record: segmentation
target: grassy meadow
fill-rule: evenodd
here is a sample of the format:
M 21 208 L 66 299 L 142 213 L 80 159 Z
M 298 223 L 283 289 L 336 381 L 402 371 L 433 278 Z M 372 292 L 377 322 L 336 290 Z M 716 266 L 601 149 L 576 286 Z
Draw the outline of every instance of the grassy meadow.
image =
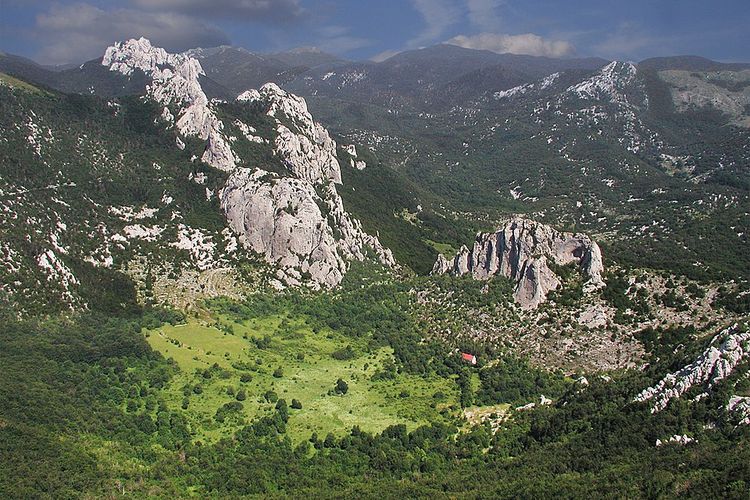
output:
M 301 403 L 302 409 L 290 408 L 287 433 L 294 442 L 306 440 L 315 432 L 323 439 L 329 432 L 340 437 L 356 425 L 365 431 L 378 432 L 393 424 L 405 424 L 409 430 L 430 422 L 452 420 L 457 405 L 458 393 L 455 382 L 449 379 L 397 373 L 393 379 L 373 379 L 374 374 L 393 364 L 392 350 L 387 347 L 369 348 L 366 339 L 353 339 L 329 329 L 313 330 L 303 318 L 274 315 L 240 322 L 216 315 L 208 319 L 192 319 L 185 325 L 167 325 L 147 333 L 148 343 L 166 358 L 172 358 L 180 368 L 179 374 L 172 379 L 165 392 L 168 404 L 176 409 L 182 407 L 195 433 L 194 439 L 211 442 L 228 435 L 248 421 L 275 411 L 276 397 L 284 399 L 289 406 L 294 399 Z M 243 408 L 238 411 L 229 411 L 217 420 L 217 410 L 239 399 Z M 333 390 L 338 379 L 344 380 L 348 386 L 347 394 L 335 394 Z M 237 395 L 244 390 L 244 398 Z

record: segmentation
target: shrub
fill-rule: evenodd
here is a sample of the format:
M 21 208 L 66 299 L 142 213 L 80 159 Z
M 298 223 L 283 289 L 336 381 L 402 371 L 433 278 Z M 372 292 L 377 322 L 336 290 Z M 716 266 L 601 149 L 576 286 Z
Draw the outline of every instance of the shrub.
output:
M 339 378 L 336 382 L 336 383 L 334 387 L 334 392 L 337 394 L 343 395 L 347 393 L 348 391 L 348 384 L 343 380 Z
M 356 358 L 356 353 L 350 345 L 348 345 L 345 347 L 334 351 L 331 355 L 334 359 L 339 360 L 350 360 Z

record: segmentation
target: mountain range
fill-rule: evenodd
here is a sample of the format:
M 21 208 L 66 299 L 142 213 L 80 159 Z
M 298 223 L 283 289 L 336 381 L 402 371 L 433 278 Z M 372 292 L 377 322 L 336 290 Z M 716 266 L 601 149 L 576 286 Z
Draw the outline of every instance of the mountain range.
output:
M 0 336 L 0 363 L 12 373 L 0 383 L 0 444 L 13 477 L 0 475 L 0 495 L 41 497 L 45 487 L 68 494 L 237 497 L 247 495 L 375 496 L 565 496 L 743 496 L 748 490 L 750 327 L 750 64 L 722 63 L 692 56 L 652 58 L 637 63 L 590 58 L 557 59 L 473 50 L 445 44 L 403 52 L 381 62 L 343 60 L 310 47 L 266 55 L 226 46 L 171 53 L 143 38 L 114 43 L 98 58 L 70 68 L 48 68 L 21 57 L 0 53 L 0 315 L 8 324 Z

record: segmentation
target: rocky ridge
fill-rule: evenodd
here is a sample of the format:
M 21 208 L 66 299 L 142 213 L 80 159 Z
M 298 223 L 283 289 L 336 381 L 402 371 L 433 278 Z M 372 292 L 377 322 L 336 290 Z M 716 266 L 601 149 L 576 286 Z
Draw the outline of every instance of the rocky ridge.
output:
M 230 171 L 236 166 L 238 160 L 223 132 L 224 124 L 217 117 L 199 81 L 199 76 L 206 76 L 198 60 L 183 54 L 170 54 L 162 48 L 152 46 L 149 40 L 141 38 L 116 43 L 112 46 L 108 47 L 102 59 L 102 65 L 109 67 L 110 71 L 119 72 L 126 76 L 132 76 L 137 69 L 153 79 L 146 89 L 147 95 L 164 106 L 162 117 L 169 125 L 174 124 L 182 136 L 196 136 L 208 143 L 201 159 L 206 163 L 219 170 Z M 178 117 L 174 116 L 173 109 Z
M 727 378 L 743 359 L 747 358 L 750 353 L 750 331 L 742 331 L 736 323 L 716 335 L 707 349 L 692 363 L 675 372 L 666 375 L 657 385 L 644 389 L 634 400 L 640 402 L 651 401 L 651 412 L 656 413 L 666 408 L 670 401 L 680 397 L 692 388 L 698 386 L 703 386 L 707 389 L 711 389 L 719 382 Z M 736 401 L 732 408 L 736 408 L 740 401 Z
M 513 218 L 495 233 L 479 233 L 471 250 L 464 245 L 451 260 L 440 254 L 433 267 L 433 274 L 471 275 L 474 279 L 485 280 L 495 276 L 503 276 L 515 282 L 514 299 L 524 308 L 534 308 L 545 301 L 549 292 L 558 288 L 561 283 L 560 279 L 550 267 L 549 260 L 558 265 L 577 264 L 588 279 L 584 289 L 591 290 L 605 286 L 602 277 L 603 267 L 601 249 L 588 235 L 559 232 L 549 226 L 522 218 Z
M 200 77 L 205 75 L 199 62 L 188 54 L 171 54 L 142 38 L 115 44 L 108 48 L 101 64 L 128 77 L 140 70 L 153 79 L 146 89 L 147 96 L 163 106 L 162 119 L 168 127 L 174 125 L 183 137 L 195 136 L 207 142 L 201 161 L 231 174 L 218 195 L 229 226 L 238 236 L 242 246 L 264 256 L 268 262 L 279 267 L 272 285 L 279 288 L 307 283 L 314 287 L 338 285 L 346 272 L 348 259 L 364 260 L 369 253 L 387 267 L 396 266 L 391 252 L 380 244 L 378 238 L 364 233 L 360 223 L 346 212 L 334 185 L 341 184 L 341 172 L 335 142 L 324 127 L 313 119 L 303 98 L 286 92 L 273 83 L 241 93 L 236 101 L 259 106 L 275 121 L 275 137 L 265 138 L 255 135 L 256 129 L 237 119 L 234 124 L 248 141 L 260 144 L 272 143 L 274 154 L 281 162 L 289 175 L 274 174 L 259 168 L 238 167 L 243 161 L 231 147 L 237 138 L 224 134 L 224 124 L 217 116 L 214 107 L 221 104 L 209 101 L 200 84 Z M 202 271 L 212 266 L 207 251 L 194 245 L 175 245 L 194 253 Z M 177 138 L 177 147 L 184 148 L 184 142 Z M 159 235 L 143 235 L 153 239 Z M 181 234 L 190 230 L 181 227 Z M 209 199 L 214 194 L 207 190 Z
M 637 69 L 633 63 L 614 61 L 604 67 L 597 73 L 593 76 L 581 82 L 571 86 L 565 92 L 582 99 L 597 100 L 607 100 L 617 103 L 626 104 L 629 102 L 626 95 L 628 87 L 636 83 Z
M 313 183 L 328 180 L 341 184 L 340 166 L 336 154 L 336 144 L 322 125 L 314 121 L 303 98 L 284 91 L 274 83 L 268 83 L 259 89 L 244 92 L 237 97 L 239 102 L 259 103 L 265 107 L 267 115 L 275 119 L 277 136 L 274 142 L 275 151 L 293 175 Z M 294 127 L 294 132 L 288 127 Z
M 346 260 L 364 260 L 369 248 L 383 265 L 394 267 L 395 262 L 390 251 L 382 246 L 377 238 L 363 232 L 360 222 L 346 212 L 335 185 L 341 183 L 340 165 L 336 153 L 336 144 L 323 126 L 314 121 L 307 108 L 305 100 L 284 91 L 271 82 L 258 90 L 246 91 L 238 96 L 238 101 L 257 103 L 264 107 L 267 115 L 275 119 L 277 134 L 273 149 L 291 175 L 286 177 L 260 169 L 241 168 L 232 173 L 220 195 L 221 205 L 233 230 L 238 234 L 243 245 L 265 256 L 267 260 L 280 266 L 274 286 L 299 285 L 308 276 L 314 286 L 334 286 L 341 282 L 347 268 Z

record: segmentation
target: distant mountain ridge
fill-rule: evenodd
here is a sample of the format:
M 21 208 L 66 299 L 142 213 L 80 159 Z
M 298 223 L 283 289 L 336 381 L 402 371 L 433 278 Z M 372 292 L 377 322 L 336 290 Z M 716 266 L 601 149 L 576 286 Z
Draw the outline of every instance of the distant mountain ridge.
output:
M 447 44 L 441 44 L 426 48 L 402 52 L 379 63 L 367 62 L 344 63 L 331 67 L 316 68 L 288 84 L 292 91 L 306 95 L 325 96 L 386 105 L 395 109 L 414 109 L 449 108 L 480 97 L 489 90 L 497 91 L 533 81 L 558 71 L 578 69 L 593 71 L 610 62 L 600 58 L 570 59 L 554 59 L 543 57 L 497 53 L 489 51 L 469 49 Z
M 684 55 L 686 56 L 657 57 L 645 59 L 637 64 L 642 69 L 649 69 L 658 71 L 669 70 L 702 71 L 737 71 L 745 69 L 750 69 L 750 63 L 726 63 L 714 61 L 700 56 Z
M 608 64 L 608 60 L 594 57 L 561 59 L 468 49 L 448 44 L 401 52 L 381 62 L 345 60 L 314 47 L 301 47 L 287 51 L 265 54 L 227 45 L 209 48 L 189 49 L 186 54 L 200 61 L 206 73 L 201 83 L 208 96 L 231 99 L 248 88 L 257 88 L 269 82 L 277 83 L 298 94 L 309 96 L 324 96 L 392 107 L 424 110 L 435 108 L 447 109 L 475 101 L 490 93 L 533 82 L 553 73 L 568 71 L 594 71 Z M 142 91 L 145 81 L 140 74 L 126 79 L 104 71 L 97 59 L 72 67 L 49 67 L 40 65 L 29 59 L 11 54 L 0 54 L 0 71 L 65 92 L 92 93 L 109 96 L 133 94 Z M 724 63 L 697 56 L 676 56 L 645 59 L 637 64 L 642 70 L 735 71 L 750 68 L 750 63 Z

